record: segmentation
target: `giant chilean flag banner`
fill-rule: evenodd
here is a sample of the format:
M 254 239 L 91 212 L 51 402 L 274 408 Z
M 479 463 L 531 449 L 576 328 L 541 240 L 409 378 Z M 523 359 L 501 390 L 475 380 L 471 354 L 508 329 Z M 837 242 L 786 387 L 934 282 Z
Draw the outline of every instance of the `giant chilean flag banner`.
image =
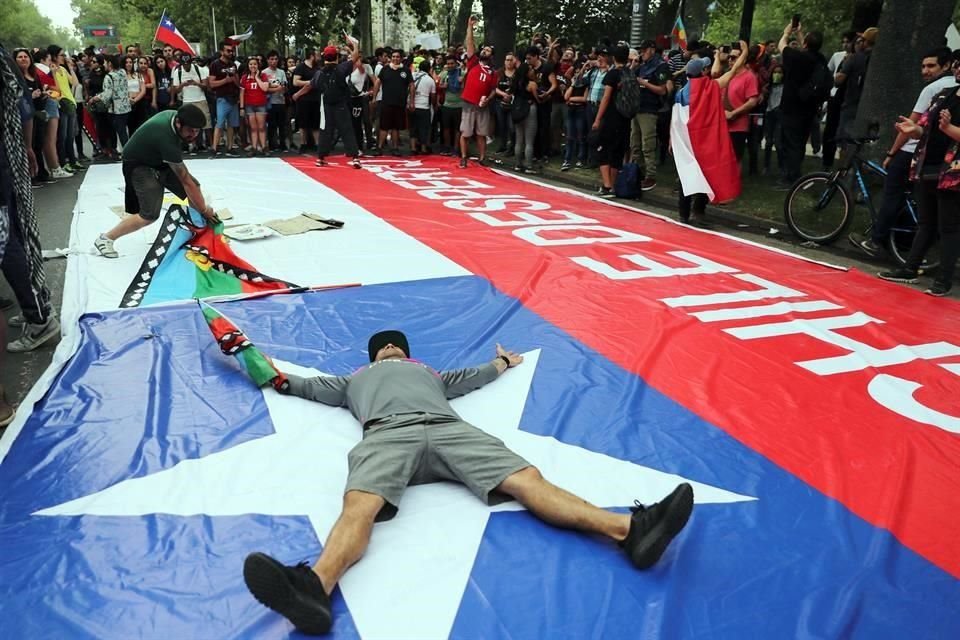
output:
M 282 371 L 305 375 L 346 375 L 367 362 L 366 338 L 385 327 L 404 330 L 416 358 L 440 370 L 489 361 L 498 342 L 525 354 L 525 363 L 453 405 L 464 418 L 504 440 L 557 484 L 603 507 L 625 510 L 635 498 L 649 504 L 684 479 L 694 484 L 696 504 L 690 523 L 652 570 L 638 573 L 614 544 L 543 524 L 513 502 L 487 508 L 458 485 L 410 486 L 395 520 L 375 526 L 370 549 L 334 591 L 334 638 L 637 638 L 956 638 L 960 630 L 960 343 L 955 332 L 960 305 L 839 269 L 482 168 L 459 170 L 451 160 L 367 161 L 364 171 L 271 159 L 230 162 L 229 188 L 217 189 L 221 163 L 195 163 L 199 180 L 244 223 L 295 212 L 305 201 L 345 222 L 343 230 L 236 245 L 231 250 L 253 268 L 302 285 L 362 282 L 364 286 L 204 302 L 178 301 L 121 309 L 122 294 L 152 245 L 151 237 L 119 244 L 119 261 L 71 254 L 64 314 L 80 317 L 68 350 L 0 444 L 0 617 L 6 637 L 133 638 L 296 638 L 288 622 L 254 602 L 242 583 L 243 557 L 263 550 L 289 563 L 315 560 L 339 512 L 348 452 L 362 434 L 348 412 L 257 388 L 238 359 L 225 357 L 205 326 L 209 317 L 226 317 Z M 114 199 L 119 169 L 93 166 L 82 189 L 73 235 L 81 245 L 96 236 L 100 206 Z M 270 174 L 262 194 L 243 186 Z

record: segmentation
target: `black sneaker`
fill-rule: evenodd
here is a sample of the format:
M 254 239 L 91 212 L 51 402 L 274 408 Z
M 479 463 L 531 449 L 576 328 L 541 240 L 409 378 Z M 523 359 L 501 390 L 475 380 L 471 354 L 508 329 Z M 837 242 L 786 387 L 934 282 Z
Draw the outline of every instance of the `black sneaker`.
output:
M 879 278 L 889 281 L 910 284 L 914 284 L 918 282 L 918 274 L 914 271 L 902 267 L 891 271 L 881 272 L 877 274 Z
M 329 632 L 332 625 L 332 616 L 330 600 L 319 578 L 305 562 L 294 566 L 287 566 L 282 564 L 264 553 L 257 552 L 248 555 L 244 562 L 243 575 L 247 587 L 257 601 L 282 615 L 293 623 L 297 630 L 308 635 L 321 635 Z
M 391 155 L 396 157 L 400 157 L 401 153 L 399 149 L 394 147 L 391 151 Z
M 615 198 L 615 194 L 613 192 L 611 188 L 601 187 L 598 193 L 598 197 L 606 199 L 611 199 Z
M 225 155 L 228 157 L 237 157 L 238 155 L 237 151 L 233 148 L 232 148 L 225 150 Z
M 942 297 L 947 295 L 951 291 L 951 286 L 935 280 L 931 287 L 926 290 L 925 293 L 932 296 L 938 297 Z
M 459 167 L 463 169 L 468 167 L 468 162 L 467 158 L 463 157 L 462 156 L 459 162 Z
M 671 541 L 685 526 L 692 512 L 694 501 L 693 489 L 689 483 L 682 483 L 664 500 L 646 508 L 637 501 L 635 507 L 631 508 L 632 513 L 630 529 L 628 535 L 620 544 L 634 565 L 640 569 L 647 569 L 657 562 Z

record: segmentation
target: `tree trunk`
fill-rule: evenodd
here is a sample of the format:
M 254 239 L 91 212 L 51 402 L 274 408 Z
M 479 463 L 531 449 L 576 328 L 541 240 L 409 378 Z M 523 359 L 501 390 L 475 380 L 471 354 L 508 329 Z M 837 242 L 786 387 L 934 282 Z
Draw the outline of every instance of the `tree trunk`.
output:
M 739 38 L 749 43 L 751 43 L 752 29 L 755 7 L 755 0 L 743 0 L 743 4 L 739 34 Z
M 371 0 L 359 0 L 355 26 L 356 31 L 355 36 L 360 39 L 361 50 L 364 54 L 369 55 L 373 53 L 374 49 Z
M 904 55 L 904 51 L 913 52 L 922 51 L 931 44 L 931 34 L 940 34 L 951 19 L 956 0 L 928 0 L 918 3 L 913 0 L 886 0 L 879 25 L 880 35 L 876 46 L 872 51 L 854 134 L 863 134 L 872 121 L 880 124 L 881 142 L 873 150 L 878 156 L 888 149 L 896 133 L 894 126 L 898 115 L 909 115 L 922 87 L 922 83 L 915 55 Z
M 458 10 L 453 18 L 452 39 L 447 45 L 458 44 L 462 44 L 465 38 L 467 22 L 472 12 L 473 0 L 459 0 Z M 517 14 L 514 11 L 514 16 Z
M 708 8 L 713 3 L 707 0 L 685 0 L 683 8 L 683 18 L 687 34 L 688 40 L 695 39 L 699 40 L 707 27 L 709 19 L 709 12 Z
M 883 0 L 855 0 L 854 4 L 851 30 L 858 32 L 862 32 L 869 27 L 875 27 L 879 25 L 884 3 Z
M 516 44 L 517 20 L 517 0 L 482 0 L 485 34 L 485 42 L 494 45 L 496 61 L 498 65 L 502 63 L 504 55 L 509 51 L 513 51 Z M 522 58 L 523 52 L 517 52 L 518 57 Z

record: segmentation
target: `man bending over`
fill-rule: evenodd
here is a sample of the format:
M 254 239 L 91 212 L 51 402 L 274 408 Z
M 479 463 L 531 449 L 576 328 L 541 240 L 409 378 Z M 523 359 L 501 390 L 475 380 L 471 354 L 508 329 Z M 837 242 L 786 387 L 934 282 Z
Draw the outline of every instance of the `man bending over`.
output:
M 192 104 L 187 104 L 174 111 L 162 111 L 140 126 L 124 147 L 122 169 L 125 186 L 125 210 L 128 215 L 113 228 L 95 239 L 95 247 L 101 256 L 108 258 L 117 258 L 118 254 L 114 247 L 114 241 L 149 225 L 158 219 L 162 207 L 165 188 L 179 197 L 184 198 L 209 221 L 217 220 L 212 208 L 207 205 L 198 183 L 185 166 L 182 155 L 182 143 L 192 143 L 206 124 L 206 116 L 201 109 Z

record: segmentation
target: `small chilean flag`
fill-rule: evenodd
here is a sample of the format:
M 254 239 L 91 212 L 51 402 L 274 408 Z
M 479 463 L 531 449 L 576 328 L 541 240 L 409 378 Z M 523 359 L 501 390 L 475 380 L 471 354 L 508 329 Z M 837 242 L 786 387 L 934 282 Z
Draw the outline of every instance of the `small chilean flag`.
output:
M 164 12 L 155 33 L 154 40 L 167 44 L 195 56 L 196 53 L 168 16 Z
M 739 165 L 735 157 L 729 135 L 719 85 L 709 77 L 690 78 L 688 82 L 676 95 L 671 124 L 671 141 L 679 177 L 685 195 L 707 194 L 711 202 L 720 203 L 728 202 L 739 196 L 741 188 Z
M 252 26 L 248 26 L 247 30 L 241 34 L 229 36 L 226 40 L 230 42 L 235 46 L 242 42 L 246 41 L 253 35 L 253 31 Z

